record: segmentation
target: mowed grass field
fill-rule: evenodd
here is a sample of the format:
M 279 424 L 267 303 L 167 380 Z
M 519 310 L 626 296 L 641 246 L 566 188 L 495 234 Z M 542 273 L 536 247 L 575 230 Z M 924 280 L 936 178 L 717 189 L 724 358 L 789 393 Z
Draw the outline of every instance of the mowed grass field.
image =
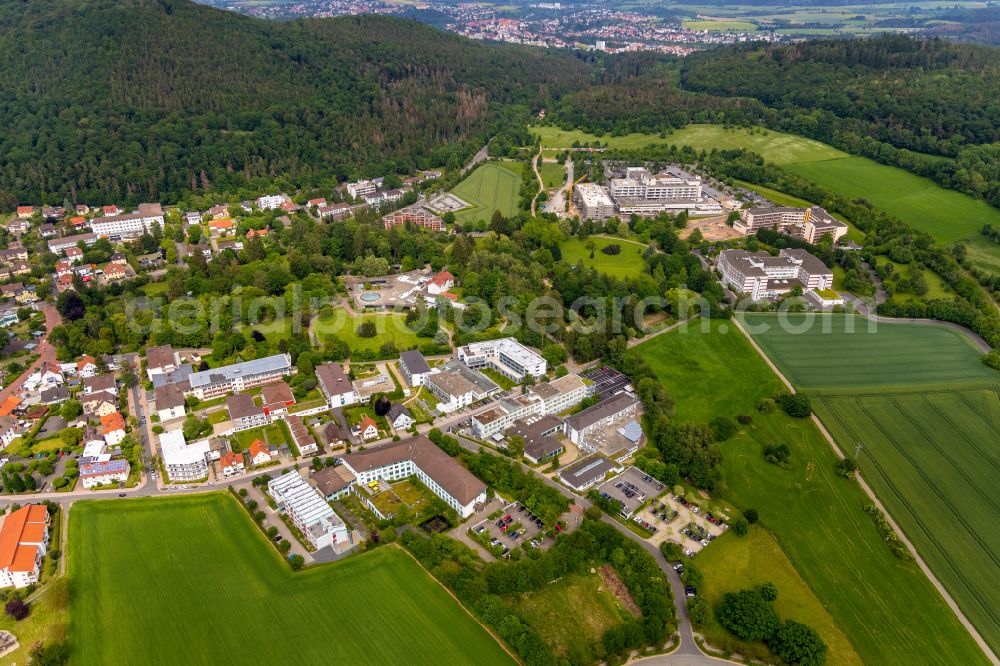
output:
M 636 277 L 646 271 L 646 264 L 642 257 L 647 248 L 643 245 L 621 239 L 590 236 L 585 242 L 576 237 L 567 238 L 560 246 L 562 260 L 574 265 L 581 261 L 587 266 L 613 277 L 622 278 Z M 601 249 L 617 243 L 621 249 L 620 255 L 606 255 Z M 590 251 L 586 246 L 588 242 L 593 242 L 595 246 L 593 260 L 590 256 Z
M 392 547 L 293 574 L 232 498 L 220 493 L 179 498 L 77 503 L 71 508 L 68 562 L 71 587 L 71 638 L 73 664 L 287 664 L 514 664 L 498 643 L 435 581 L 403 552 Z
M 768 161 L 778 164 L 796 163 L 817 160 L 828 160 L 846 157 L 845 153 L 823 143 L 797 136 L 755 127 L 753 132 L 746 128 L 725 129 L 722 125 L 706 124 L 695 124 L 674 131 L 662 138 L 658 135 L 637 133 L 620 136 L 605 135 L 601 137 L 578 130 L 565 131 L 551 126 L 534 127 L 530 130 L 540 138 L 544 148 L 570 148 L 574 141 L 582 144 L 598 141 L 613 148 L 626 149 L 641 148 L 652 144 L 671 145 L 688 145 L 699 150 L 746 148 L 759 153 Z
M 792 565 L 774 538 L 760 526 L 753 526 L 747 537 L 739 537 L 733 532 L 728 533 L 698 554 L 696 566 L 705 574 L 705 583 L 698 591 L 714 608 L 725 593 L 758 587 L 767 581 L 777 585 L 779 594 L 773 605 L 783 620 L 793 620 L 807 624 L 815 628 L 829 647 L 827 663 L 831 666 L 862 664 L 850 642 Z M 735 639 L 713 618 L 702 630 L 710 644 L 718 646 L 724 641 Z M 754 645 L 765 656 L 767 647 L 761 642 Z
M 553 189 L 561 187 L 565 183 L 566 175 L 566 170 L 564 165 L 556 162 L 539 162 L 539 171 L 546 189 Z
M 703 327 L 699 320 L 632 349 L 650 362 L 662 383 L 676 400 L 676 420 L 705 422 L 714 416 L 750 414 L 753 422 L 723 444 L 722 496 L 741 507 L 759 509 L 761 525 L 772 533 L 793 566 L 850 642 L 863 664 L 984 664 L 988 661 L 916 564 L 895 559 L 879 535 L 871 518 L 862 511 L 869 499 L 857 484 L 842 479 L 835 473 L 836 454 L 811 421 L 757 412 L 754 405 L 780 387 L 780 382 L 731 322 L 711 320 Z M 763 455 L 764 445 L 786 443 L 793 453 L 788 469 L 767 463 Z
M 453 189 L 453 193 L 472 206 L 456 213 L 457 219 L 462 222 L 490 221 L 495 210 L 508 217 L 513 216 L 517 211 L 518 194 L 521 183 L 521 176 L 513 171 L 495 163 L 488 163 L 479 167 Z
M 808 389 L 819 417 L 843 450 L 855 452 L 858 445 L 864 446 L 859 460 L 861 472 L 942 583 L 993 649 L 1000 650 L 1000 533 L 994 528 L 1000 519 L 1000 504 L 995 491 L 1000 479 L 1000 373 L 980 363 L 979 354 L 963 334 L 943 327 L 912 324 L 879 324 L 876 332 L 845 333 L 843 315 L 824 315 L 812 331 L 796 336 L 776 326 L 753 337 L 794 385 Z M 837 360 L 824 366 L 805 351 L 807 347 L 836 350 Z M 764 316 L 747 314 L 744 319 L 759 323 Z M 831 332 L 821 332 L 829 319 Z
M 982 364 L 979 359 L 982 354 L 965 333 L 943 325 L 872 322 L 860 316 L 841 314 L 786 314 L 744 313 L 739 316 L 747 330 L 786 377 L 798 388 L 815 389 L 837 387 L 917 386 L 980 380 L 988 381 L 1000 380 L 1000 373 Z M 829 353 L 815 353 L 822 349 Z
M 375 314 L 352 317 L 344 310 L 337 309 L 330 318 L 319 318 L 312 324 L 312 330 L 321 342 L 332 335 L 346 342 L 352 350 L 377 350 L 385 343 L 392 342 L 400 351 L 411 348 L 419 343 L 419 339 L 414 331 L 408 327 L 402 315 L 388 314 Z M 376 329 L 376 336 L 369 338 L 360 337 L 357 329 L 366 321 L 374 322 Z
M 897 217 L 913 228 L 926 232 L 942 243 L 952 243 L 961 239 L 978 235 L 984 224 L 1000 225 L 1000 211 L 981 201 L 956 191 L 946 189 L 931 181 L 898 168 L 883 165 L 863 157 L 789 164 L 785 168 L 814 182 L 853 198 L 864 198 L 880 209 Z M 1000 256 L 999 246 L 993 255 Z

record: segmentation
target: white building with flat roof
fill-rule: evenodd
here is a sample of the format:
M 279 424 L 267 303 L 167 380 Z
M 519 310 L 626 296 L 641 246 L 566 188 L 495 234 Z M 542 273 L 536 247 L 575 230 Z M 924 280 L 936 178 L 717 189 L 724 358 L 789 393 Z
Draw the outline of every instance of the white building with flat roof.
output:
M 113 240 L 138 237 L 145 233 L 150 233 L 156 223 L 162 227 L 164 220 L 162 213 L 145 214 L 141 212 L 123 215 L 117 215 L 95 218 L 90 223 L 91 231 L 98 236 L 106 236 Z
M 610 197 L 604 187 L 594 183 L 580 183 L 574 186 L 573 198 L 580 211 L 580 215 L 582 219 L 604 220 L 615 216 L 616 210 L 614 202 Z
M 285 512 L 314 548 L 319 549 L 348 540 L 348 530 L 344 522 L 333 510 L 320 492 L 308 484 L 298 471 L 292 470 L 268 482 L 268 490 L 278 506 L 279 510 Z
M 182 431 L 178 429 L 165 432 L 159 435 L 159 445 L 161 457 L 169 480 L 174 481 L 187 481 L 205 478 L 208 476 L 208 464 L 206 456 L 210 450 L 210 444 L 208 440 L 203 440 L 187 444 Z
M 535 377 L 542 377 L 547 372 L 547 363 L 541 355 L 520 343 L 513 337 L 473 343 L 459 348 L 457 352 L 459 360 L 471 368 L 490 367 L 516 382 L 520 382 L 528 375 Z
M 800 285 L 804 291 L 830 289 L 833 283 L 833 271 L 816 257 L 803 249 L 781 249 L 777 257 L 764 252 L 751 253 L 737 249 L 723 250 L 719 255 L 716 266 L 725 285 L 739 293 L 747 293 L 753 301 L 779 296 L 788 292 L 796 285 Z

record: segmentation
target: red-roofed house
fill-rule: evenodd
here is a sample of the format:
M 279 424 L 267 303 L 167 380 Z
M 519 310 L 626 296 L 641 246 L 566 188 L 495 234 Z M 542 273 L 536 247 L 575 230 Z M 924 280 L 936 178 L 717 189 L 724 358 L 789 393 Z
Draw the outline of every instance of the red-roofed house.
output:
M 17 215 L 19 219 L 26 219 L 31 218 L 34 212 L 33 206 L 17 206 Z
M 83 256 L 83 252 L 80 248 L 76 247 L 70 247 L 65 250 L 65 254 L 67 258 L 71 263 L 75 263 L 82 260 Z
M 42 558 L 47 552 L 49 533 L 49 515 L 45 506 L 35 504 L 23 507 L 3 517 L 0 529 L 0 587 L 9 587 L 22 588 L 38 582 Z
M 118 215 L 120 211 L 116 205 L 112 205 L 108 206 L 102 206 L 102 212 L 104 216 L 113 216 Z
M 9 395 L 0 405 L 0 416 L 9 416 L 21 403 L 21 399 L 14 395 Z
M 219 464 L 219 469 L 222 473 L 224 477 L 227 477 L 244 472 L 245 468 L 242 455 L 229 451 L 220 457 Z
M 358 434 L 363 440 L 378 439 L 378 430 L 376 422 L 369 416 L 365 414 L 358 427 Z
M 255 439 L 251 444 L 249 448 L 249 452 L 252 464 L 257 466 L 269 463 L 274 459 L 271 453 L 264 442 L 259 439 Z
M 265 228 L 257 230 L 251 229 L 246 233 L 246 238 L 261 237 L 265 236 L 269 233 L 269 229 Z
M 450 290 L 454 285 L 454 277 L 449 271 L 441 271 L 432 278 L 427 288 L 429 294 L 434 295 L 442 294 Z
M 95 376 L 97 372 L 96 359 L 88 355 L 84 355 L 76 362 L 77 375 L 82 378 L 87 378 Z
M 86 218 L 83 216 L 74 216 L 69 219 L 69 223 L 74 226 L 83 226 L 86 222 Z
M 234 223 L 232 219 L 226 218 L 222 218 L 220 219 L 214 219 L 208 222 L 208 225 L 213 233 L 218 234 L 234 229 Z
M 114 412 L 101 416 L 102 432 L 106 442 L 110 446 L 116 446 L 126 437 L 125 422 L 121 412 Z
M 326 206 L 327 202 L 325 198 L 319 198 L 315 199 L 312 199 L 307 202 L 307 205 L 312 206 Z

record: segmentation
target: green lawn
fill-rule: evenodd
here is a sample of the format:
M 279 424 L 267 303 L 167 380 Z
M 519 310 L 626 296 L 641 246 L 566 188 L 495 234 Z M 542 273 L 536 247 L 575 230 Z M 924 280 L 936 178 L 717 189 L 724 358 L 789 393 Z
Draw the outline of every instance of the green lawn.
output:
M 17 621 L 5 613 L 0 618 L 0 629 L 13 633 L 20 643 L 20 648 L 4 656 L 0 661 L 5 666 L 14 666 L 28 663 L 28 655 L 34 643 L 39 641 L 45 644 L 61 642 L 67 639 L 69 615 L 69 588 L 64 576 L 51 579 L 46 574 L 45 579 L 49 580 L 36 599 L 30 603 L 30 614 L 25 620 Z
M 615 148 L 629 149 L 640 148 L 655 143 L 669 145 L 670 141 L 653 134 L 633 133 L 620 136 L 605 135 L 600 137 L 580 130 L 563 130 L 557 127 L 545 125 L 530 128 L 532 133 L 540 137 L 543 148 L 555 148 L 564 149 L 571 148 L 574 142 L 581 144 L 590 143 L 597 141 Z
M 461 222 L 490 221 L 494 212 L 498 211 L 509 218 L 517 213 L 518 195 L 521 183 L 521 175 L 497 163 L 488 163 L 479 167 L 451 191 L 472 206 L 456 213 L 457 219 Z
M 944 282 L 942 278 L 932 271 L 924 269 L 923 274 L 928 288 L 927 293 L 921 296 L 908 292 L 897 292 L 893 296 L 896 301 L 909 302 L 920 300 L 937 299 L 951 299 L 956 295 L 954 290 Z M 876 264 L 893 263 L 895 276 L 907 278 L 911 277 L 913 264 L 899 264 L 880 257 Z
M 1000 275 L 1000 245 L 979 234 L 973 234 L 961 241 L 966 245 L 968 258 L 975 268 Z
M 660 336 L 633 349 L 652 364 L 663 384 L 676 400 L 678 421 L 706 420 L 716 415 L 752 414 L 753 422 L 723 444 L 723 495 L 739 506 L 759 510 L 762 523 L 775 537 L 791 563 L 846 636 L 864 664 L 986 664 L 985 658 L 916 564 L 895 559 L 862 508 L 869 500 L 857 484 L 839 478 L 835 471 L 836 455 L 811 421 L 793 419 L 780 413 L 764 415 L 752 409 L 758 400 L 771 394 L 779 385 L 776 377 L 730 322 L 712 320 L 704 330 L 696 320 L 686 328 Z M 788 469 L 768 464 L 761 452 L 766 444 L 787 443 L 793 454 Z
M 415 332 L 408 327 L 403 316 L 379 314 L 350 317 L 344 310 L 337 310 L 331 318 L 318 320 L 313 329 L 322 341 L 327 335 L 333 335 L 346 342 L 352 350 L 377 350 L 387 342 L 391 342 L 400 350 L 405 350 L 418 345 L 420 341 Z M 372 321 L 376 327 L 376 336 L 369 338 L 364 338 L 357 334 L 358 329 L 364 321 Z
M 965 334 L 943 325 L 917 325 L 901 323 L 873 323 L 859 316 L 836 314 L 799 314 L 777 315 L 745 312 L 741 318 L 756 341 L 795 386 L 803 388 L 858 387 L 930 385 L 978 380 L 993 381 L 1000 380 L 1000 373 L 979 362 L 980 353 Z M 817 349 L 829 350 L 829 354 L 816 354 Z
M 880 209 L 897 217 L 913 228 L 930 233 L 938 242 L 951 243 L 961 239 L 978 235 L 984 224 L 1000 225 L 1000 211 L 981 201 L 956 191 L 946 189 L 931 181 L 898 168 L 883 165 L 863 157 L 847 158 L 786 165 L 788 170 L 852 198 L 864 198 Z M 1000 258 L 1000 244 L 990 254 Z
M 985 639 L 997 650 L 1000 644 L 1000 556 L 1000 535 L 994 527 L 1000 518 L 1000 505 L 994 495 L 1000 475 L 1000 409 L 1000 373 L 981 364 L 964 336 L 950 329 L 909 324 L 880 324 L 876 334 L 847 334 L 832 314 L 834 332 L 791 335 L 776 329 L 754 337 L 793 383 L 810 390 L 817 414 L 842 448 L 855 453 L 858 443 L 864 447 L 859 461 L 861 471 L 923 557 Z M 805 341 L 811 339 L 813 348 L 842 349 L 836 371 L 820 366 L 803 354 Z M 752 320 L 761 315 L 746 315 Z
M 560 246 L 563 261 L 574 265 L 581 260 L 586 265 L 608 275 L 619 278 L 637 277 L 646 271 L 646 264 L 642 257 L 647 247 L 620 239 L 591 236 L 585 242 L 576 237 L 567 238 Z M 605 254 L 602 249 L 613 244 L 618 244 L 621 248 L 620 254 L 616 255 Z M 593 259 L 590 258 L 590 251 L 586 246 L 588 242 L 593 242 L 595 246 Z
M 566 170 L 564 165 L 556 162 L 539 162 L 539 171 L 546 189 L 553 189 L 561 187 L 565 183 L 566 175 Z
M 714 608 L 724 593 L 758 587 L 765 582 L 772 582 L 778 587 L 779 595 L 774 605 L 782 620 L 790 619 L 815 627 L 829 648 L 827 663 L 832 666 L 862 663 L 850 642 L 792 565 L 774 538 L 765 530 L 755 525 L 746 537 L 738 537 L 732 532 L 727 533 L 697 555 L 697 566 L 705 574 L 705 583 L 698 591 Z M 711 645 L 720 647 L 736 639 L 713 619 L 702 631 Z M 741 655 L 753 650 L 763 658 L 767 657 L 768 651 L 764 643 L 746 647 L 741 644 L 734 646 Z
M 295 574 L 287 568 L 233 499 L 221 493 L 180 498 L 76 503 L 70 517 L 71 640 L 74 664 L 282 664 L 292 662 L 303 664 L 514 664 L 498 643 L 407 555 L 393 546 Z

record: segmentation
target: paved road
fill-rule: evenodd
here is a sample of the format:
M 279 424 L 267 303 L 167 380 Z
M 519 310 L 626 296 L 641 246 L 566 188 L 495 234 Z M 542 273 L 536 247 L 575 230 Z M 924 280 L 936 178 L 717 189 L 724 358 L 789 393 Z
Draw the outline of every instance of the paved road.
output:
M 477 165 L 488 158 L 488 148 L 489 142 L 493 139 L 489 139 L 486 143 L 471 159 L 469 163 L 463 168 L 463 175 L 472 170 Z
M 40 356 L 30 366 L 23 371 L 19 377 L 6 387 L 0 390 L 0 402 L 19 391 L 21 387 L 30 375 L 34 373 L 42 363 L 56 364 L 57 360 L 55 348 L 48 342 L 48 338 L 54 328 L 62 323 L 61 315 L 53 304 L 45 304 L 41 309 L 45 317 L 45 324 L 46 332 L 45 336 L 39 339 L 36 351 Z
M 621 533 L 639 544 L 652 555 L 670 582 L 677 615 L 680 646 L 672 654 L 641 659 L 642 663 L 654 664 L 695 666 L 731 663 L 702 654 L 695 642 L 693 630 L 687 610 L 684 588 L 679 576 L 667 561 L 658 547 L 643 539 L 623 525 L 609 516 L 602 514 L 602 520 L 616 529 Z M 573 502 L 584 511 L 591 506 L 591 501 L 576 495 L 562 485 L 523 463 L 519 463 L 524 471 L 532 474 Z M 460 435 L 455 435 L 460 445 L 467 450 L 474 452 L 485 450 L 479 443 Z

